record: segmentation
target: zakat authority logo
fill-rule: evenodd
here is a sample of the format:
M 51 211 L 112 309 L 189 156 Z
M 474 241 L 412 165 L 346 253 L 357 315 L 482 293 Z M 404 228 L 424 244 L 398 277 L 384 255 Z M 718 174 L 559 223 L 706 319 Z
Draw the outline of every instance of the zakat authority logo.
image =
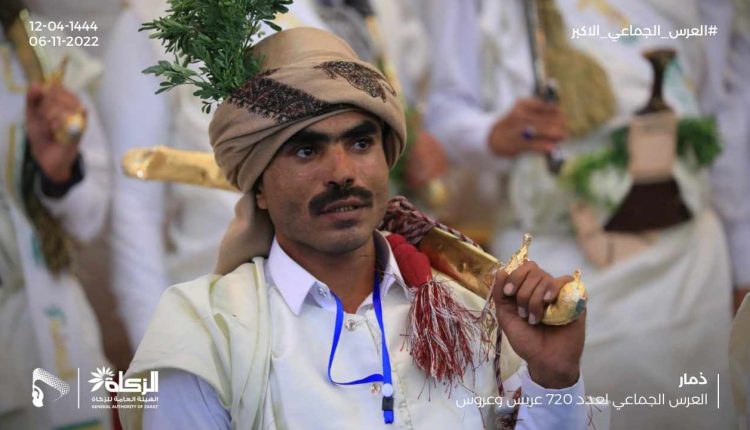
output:
M 119 371 L 118 378 L 116 381 L 114 372 L 108 367 L 96 368 L 96 372 L 91 372 L 92 377 L 88 382 L 92 384 L 91 392 L 95 392 L 103 386 L 107 392 L 114 393 L 138 393 L 142 395 L 158 392 L 158 371 L 151 371 L 147 377 L 139 378 L 138 377 L 124 378 L 124 371 Z
M 90 373 L 93 377 L 87 381 L 92 384 L 91 393 L 100 392 L 92 395 L 91 400 L 93 407 L 122 408 L 156 408 L 158 404 L 158 396 L 154 395 L 158 390 L 158 371 L 152 371 L 146 376 L 125 378 L 124 371 L 119 371 L 117 375 L 108 367 L 101 367 Z M 100 393 L 103 389 L 105 394 Z
M 102 387 L 107 381 L 112 381 L 114 377 L 114 373 L 110 368 L 106 367 L 101 368 L 97 368 L 95 372 L 91 372 L 91 375 L 95 377 L 91 379 L 87 382 L 94 384 L 91 390 L 92 393 Z M 117 391 L 116 389 L 113 391 Z
M 33 370 L 32 377 L 32 402 L 34 406 L 40 408 L 44 406 L 44 393 L 41 388 L 37 385 L 40 381 L 46 384 L 58 393 L 57 397 L 52 399 L 53 402 L 58 400 L 70 392 L 70 385 L 56 376 L 42 368 L 37 368 Z

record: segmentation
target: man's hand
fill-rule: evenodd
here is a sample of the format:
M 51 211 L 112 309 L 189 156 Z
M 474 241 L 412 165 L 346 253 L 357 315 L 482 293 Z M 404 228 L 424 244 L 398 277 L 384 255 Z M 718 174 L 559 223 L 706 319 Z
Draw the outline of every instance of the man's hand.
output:
M 495 123 L 489 135 L 489 145 L 492 151 L 497 155 L 505 157 L 514 157 L 519 154 L 528 151 L 535 151 L 545 153 L 551 152 L 559 142 L 567 138 L 569 132 L 563 113 L 556 104 L 546 102 L 538 98 L 518 99 L 508 114 Z
M 86 114 L 85 109 L 78 98 L 72 93 L 59 84 L 44 88 L 40 85 L 36 84 L 31 86 L 27 94 L 26 117 L 26 129 L 32 156 L 48 178 L 57 183 L 65 183 L 71 178 L 73 165 L 79 154 L 78 141 L 63 144 L 54 140 L 54 131 L 64 126 L 66 120 L 69 116 L 79 113 Z
M 585 335 L 585 313 L 575 321 L 563 326 L 547 326 L 540 323 L 545 307 L 556 300 L 560 290 L 567 283 L 574 279 L 569 276 L 554 278 L 532 261 L 527 261 L 508 276 L 502 269 L 498 271 L 493 292 L 499 324 L 513 348 L 527 363 L 531 378 L 538 384 L 547 388 L 564 388 L 575 384 L 579 377 L 580 361 L 583 350 Z
M 408 158 L 406 160 L 406 167 L 404 171 L 405 178 L 408 188 L 413 191 L 425 186 L 432 180 L 443 176 L 448 170 L 449 165 L 447 157 L 439 141 L 431 134 L 421 129 L 416 138 Z

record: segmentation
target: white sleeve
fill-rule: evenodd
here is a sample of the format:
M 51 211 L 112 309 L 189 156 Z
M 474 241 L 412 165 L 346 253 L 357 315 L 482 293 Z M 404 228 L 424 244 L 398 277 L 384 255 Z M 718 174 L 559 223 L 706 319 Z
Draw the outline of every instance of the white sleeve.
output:
M 714 164 L 711 171 L 714 203 L 723 220 L 727 234 L 732 262 L 735 285 L 750 285 L 750 279 L 750 237 L 750 158 L 750 74 L 750 30 L 734 31 L 723 46 L 715 46 L 716 42 L 708 37 L 708 51 L 714 55 L 722 53 L 721 64 L 715 64 L 714 79 L 717 75 L 721 82 L 714 82 L 709 112 L 715 114 L 722 139 L 723 151 Z M 708 16 L 704 22 L 715 22 L 711 15 L 724 11 L 712 2 L 704 8 Z M 733 17 L 730 12 L 728 22 Z
M 86 94 L 78 94 L 87 111 L 87 126 L 80 143 L 80 151 L 83 163 L 83 179 L 60 198 L 49 197 L 38 191 L 39 198 L 50 213 L 61 220 L 63 228 L 79 241 L 84 242 L 91 240 L 101 229 L 107 214 L 111 174 L 106 137 L 93 103 Z
M 143 415 L 143 430 L 195 429 L 216 430 L 230 429 L 231 419 L 230 412 L 223 408 L 215 390 L 204 380 L 190 373 L 175 369 L 159 370 L 158 407 L 145 409 Z
M 122 314 L 128 317 L 124 319 L 132 348 L 137 346 L 156 307 L 161 294 L 169 285 L 165 262 L 164 228 L 165 216 L 165 184 L 135 180 L 124 175 L 120 167 L 123 154 L 131 148 L 153 146 L 167 143 L 170 121 L 166 96 L 153 94 L 158 87 L 158 79 L 150 75 L 143 75 L 141 71 L 157 62 L 153 46 L 145 33 L 137 31 L 141 23 L 131 9 L 125 9 L 114 26 L 105 60 L 106 67 L 98 97 L 98 102 L 112 147 L 113 163 L 115 167 L 112 210 L 112 285 Z
M 515 430 L 544 430 L 548 429 L 563 430 L 586 430 L 588 420 L 588 408 L 584 405 L 577 405 L 580 399 L 585 398 L 585 389 L 582 376 L 570 387 L 559 389 L 548 389 L 540 386 L 531 379 L 526 366 L 522 366 L 518 371 L 504 382 L 505 393 L 512 393 L 520 384 L 522 396 L 532 399 L 537 399 L 536 405 L 530 407 L 523 405 L 519 407 Z
M 498 113 L 484 111 L 482 104 L 480 91 L 481 85 L 480 33 L 476 7 L 473 1 L 443 0 L 435 0 L 436 4 L 431 3 L 424 18 L 432 42 L 431 51 L 431 69 L 430 86 L 425 117 L 425 125 L 443 144 L 448 155 L 452 160 L 473 165 L 485 166 L 498 170 L 505 169 L 509 164 L 508 160 L 495 156 L 489 149 L 488 138 L 493 125 L 499 118 Z

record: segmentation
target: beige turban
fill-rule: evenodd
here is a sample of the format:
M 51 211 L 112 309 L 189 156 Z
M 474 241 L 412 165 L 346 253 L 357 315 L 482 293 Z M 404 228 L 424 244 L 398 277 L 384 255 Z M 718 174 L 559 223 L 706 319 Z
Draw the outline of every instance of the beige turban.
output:
M 387 133 L 384 148 L 388 164 L 392 166 L 402 153 L 406 139 L 406 128 L 403 109 L 393 88 L 376 68 L 359 60 L 355 53 L 343 40 L 328 32 L 311 28 L 296 28 L 276 33 L 253 46 L 253 54 L 262 58 L 262 72 L 250 80 L 219 106 L 209 127 L 209 133 L 216 160 L 230 182 L 235 185 L 245 194 L 237 204 L 235 218 L 230 225 L 221 244 L 216 272 L 224 275 L 255 256 L 267 256 L 273 235 L 273 227 L 267 212 L 257 207 L 252 189 L 277 152 L 286 141 L 298 132 L 319 121 L 347 110 L 360 109 L 381 118 L 391 131 Z

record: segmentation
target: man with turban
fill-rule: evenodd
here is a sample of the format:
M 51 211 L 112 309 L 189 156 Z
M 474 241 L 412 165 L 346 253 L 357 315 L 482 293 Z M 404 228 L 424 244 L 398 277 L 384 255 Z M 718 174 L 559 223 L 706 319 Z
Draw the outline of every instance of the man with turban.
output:
M 388 170 L 403 152 L 406 120 L 394 89 L 374 67 L 360 60 L 346 42 L 324 31 L 298 27 L 269 36 L 253 48 L 253 54 L 263 59 L 262 71 L 225 99 L 214 115 L 209 131 L 216 159 L 230 182 L 244 192 L 221 246 L 217 272 L 166 290 L 125 378 L 154 378 L 158 370 L 158 406 L 120 408 L 125 429 L 203 428 L 388 428 L 389 423 L 404 428 L 508 428 L 513 406 L 493 401 L 519 387 L 522 395 L 540 400 L 534 407 L 519 406 L 516 429 L 581 429 L 586 427 L 586 411 L 575 403 L 584 396 L 578 367 L 584 338 L 585 317 L 558 328 L 539 324 L 545 304 L 553 302 L 569 277 L 554 278 L 529 261 L 510 274 L 497 273 L 493 297 L 504 342 L 500 359 L 503 374 L 497 375 L 494 360 L 471 360 L 454 378 L 435 378 L 417 366 L 414 354 L 404 344 L 414 292 L 404 284 L 412 265 L 396 260 L 394 249 L 404 245 L 379 230 L 388 201 Z M 484 301 L 447 281 L 453 298 L 469 311 L 481 311 Z M 556 395 L 577 400 L 572 405 L 548 400 Z M 521 319 L 519 308 L 528 315 Z

